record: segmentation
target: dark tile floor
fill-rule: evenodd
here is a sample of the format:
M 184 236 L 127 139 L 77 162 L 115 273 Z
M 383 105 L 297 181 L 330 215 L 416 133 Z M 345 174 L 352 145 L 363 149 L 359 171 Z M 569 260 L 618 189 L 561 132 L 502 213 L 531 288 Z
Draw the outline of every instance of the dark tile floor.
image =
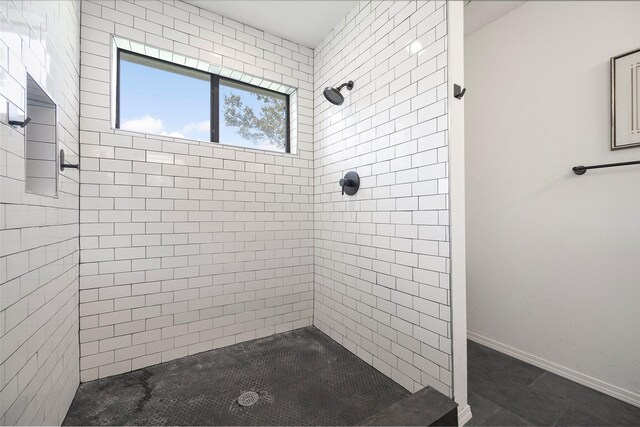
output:
M 406 390 L 364 362 L 315 328 L 310 327 L 186 357 L 125 374 L 81 384 L 63 425 L 354 425 L 410 394 Z M 249 407 L 241 407 L 237 402 L 238 395 L 247 391 L 254 391 L 260 396 L 258 402 Z
M 529 425 L 544 426 L 640 426 L 640 408 L 628 404 L 486 347 L 468 340 L 468 383 L 469 397 L 473 418 L 467 425 L 508 426 L 525 426 Z

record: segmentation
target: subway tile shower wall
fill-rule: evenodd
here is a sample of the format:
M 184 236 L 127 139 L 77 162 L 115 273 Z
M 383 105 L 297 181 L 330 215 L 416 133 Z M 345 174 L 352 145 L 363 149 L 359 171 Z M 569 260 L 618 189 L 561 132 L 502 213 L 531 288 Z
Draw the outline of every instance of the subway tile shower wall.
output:
M 69 169 L 59 173 L 58 198 L 25 193 L 25 130 L 7 125 L 9 120 L 23 120 L 18 111 L 26 110 L 27 71 L 58 105 L 58 148 L 64 149 L 68 159 L 75 162 L 78 155 L 79 116 L 80 2 L 0 1 L 0 425 L 56 425 L 62 422 L 79 383 L 78 302 L 79 247 L 78 230 L 79 177 L 77 170 Z M 56 149 L 46 151 L 49 160 L 56 160 Z
M 451 396 L 451 327 L 450 322 L 447 115 L 447 28 L 444 1 L 379 1 L 361 3 L 339 23 L 315 50 L 314 120 L 315 325 L 360 357 L 411 391 L 429 385 Z M 345 103 L 339 107 L 331 105 L 322 95 L 323 88 L 349 81 L 355 81 L 355 89 L 345 92 Z M 337 182 L 350 170 L 356 170 L 361 178 L 360 191 L 354 196 L 341 196 Z
M 313 50 L 179 1 L 82 1 L 81 118 L 82 167 L 80 312 L 81 380 L 85 381 L 125 372 L 210 349 L 310 325 L 313 313 Z M 112 39 L 114 35 L 298 88 L 297 97 L 298 121 L 296 154 L 283 154 L 112 130 L 110 104 Z

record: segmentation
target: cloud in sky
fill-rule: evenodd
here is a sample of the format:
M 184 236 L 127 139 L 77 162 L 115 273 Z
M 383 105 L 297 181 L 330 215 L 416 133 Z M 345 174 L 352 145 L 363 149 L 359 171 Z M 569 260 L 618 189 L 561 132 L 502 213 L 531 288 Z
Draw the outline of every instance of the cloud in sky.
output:
M 182 128 L 182 132 L 185 134 L 188 134 L 194 130 L 198 131 L 199 132 L 207 132 L 207 134 L 210 130 L 210 123 L 209 119 L 204 121 L 191 123 L 187 125 Z
M 161 119 L 155 118 L 149 115 L 144 115 L 142 118 L 127 120 L 121 124 L 120 128 L 124 130 L 167 136 L 182 138 L 185 138 L 184 134 L 177 132 L 167 132 Z
M 121 125 L 121 129 L 139 132 L 147 133 L 158 134 L 164 130 L 164 126 L 161 120 L 152 117 L 148 115 L 146 115 L 141 118 L 124 121 Z
M 156 118 L 146 114 L 143 117 L 124 121 L 119 128 L 125 130 L 167 136 L 182 138 L 187 138 L 191 132 L 195 131 L 200 132 L 209 132 L 209 120 L 190 123 L 184 126 L 178 131 L 167 132 L 161 119 Z

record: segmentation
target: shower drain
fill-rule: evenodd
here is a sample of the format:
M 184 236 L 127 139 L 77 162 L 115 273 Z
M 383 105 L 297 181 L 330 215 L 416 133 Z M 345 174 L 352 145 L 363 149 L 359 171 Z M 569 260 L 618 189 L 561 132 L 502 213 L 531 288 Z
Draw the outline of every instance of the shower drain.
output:
M 237 401 L 240 405 L 244 407 L 246 407 L 254 405 L 258 400 L 259 399 L 259 395 L 255 392 L 251 391 L 243 393 L 238 397 Z

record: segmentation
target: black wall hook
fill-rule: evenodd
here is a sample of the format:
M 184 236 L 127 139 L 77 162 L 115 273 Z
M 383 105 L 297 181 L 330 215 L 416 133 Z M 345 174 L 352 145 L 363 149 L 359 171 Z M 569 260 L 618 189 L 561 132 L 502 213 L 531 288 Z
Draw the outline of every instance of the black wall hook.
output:
M 457 99 L 462 99 L 462 98 L 466 92 L 466 88 L 462 88 L 462 87 L 456 84 L 454 84 L 454 94 L 453 96 Z
M 352 195 L 356 194 L 359 188 L 360 184 L 360 178 L 356 171 L 351 171 L 346 173 L 344 178 L 339 181 L 339 184 L 342 188 L 342 195 L 346 194 L 348 195 Z
M 71 164 L 65 163 L 65 156 L 64 151 L 62 148 L 60 151 L 60 170 L 64 172 L 65 168 L 79 169 L 79 164 Z
M 24 121 L 20 121 L 12 120 L 9 121 L 8 124 L 15 127 L 16 126 L 18 126 L 22 128 L 26 127 L 31 121 L 32 120 L 31 117 L 27 117 Z

